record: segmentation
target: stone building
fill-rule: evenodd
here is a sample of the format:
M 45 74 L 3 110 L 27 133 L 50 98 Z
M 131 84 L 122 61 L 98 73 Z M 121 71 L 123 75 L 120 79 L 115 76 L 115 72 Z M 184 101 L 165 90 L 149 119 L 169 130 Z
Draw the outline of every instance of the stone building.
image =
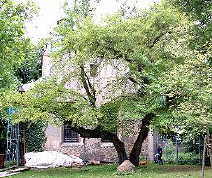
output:
M 45 149 L 51 151 L 60 151 L 67 154 L 78 156 L 85 160 L 107 162 L 117 162 L 117 156 L 116 151 L 112 143 L 107 141 L 100 138 L 83 138 L 77 133 L 71 130 L 71 127 L 68 125 L 64 125 L 60 127 L 56 127 L 49 124 L 46 130 L 46 134 L 47 140 L 45 144 Z M 56 72 L 58 76 L 63 75 L 65 70 L 71 70 L 69 66 L 65 65 L 61 68 L 56 70 L 51 59 L 47 53 L 45 53 L 43 58 L 42 69 L 42 78 L 48 77 L 52 75 Z M 144 143 L 143 143 L 141 155 L 142 155 L 143 159 L 153 160 L 157 144 L 155 140 L 154 132 L 149 132 L 148 136 Z M 110 66 L 106 65 L 103 68 L 103 74 L 100 70 L 100 76 L 104 76 L 104 79 L 96 77 L 92 80 L 99 80 L 104 81 L 97 87 L 104 87 L 108 80 L 112 80 L 113 77 L 119 75 L 117 70 Z M 125 142 L 126 150 L 129 153 L 137 136 L 138 132 L 138 122 L 136 125 L 135 123 L 130 126 L 134 127 L 134 132 L 131 137 L 124 136 L 120 134 L 120 138 Z M 97 97 L 98 103 L 101 104 L 103 100 L 107 100 L 107 96 L 103 98 L 102 93 Z M 68 87 L 74 87 L 80 89 L 80 87 L 77 87 L 77 83 L 73 80 L 68 83 Z M 127 72 L 126 68 L 119 69 L 123 67 L 118 66 L 119 70 L 121 70 L 120 75 L 122 75 L 122 72 Z M 129 84 L 126 83 L 126 91 Z
M 68 126 L 56 127 L 49 125 L 47 129 L 46 128 L 46 133 L 47 141 L 45 145 L 46 150 L 56 151 L 60 151 L 64 153 L 77 156 L 85 160 L 95 161 L 108 162 L 116 162 L 117 160 L 117 156 L 116 151 L 112 143 L 111 142 L 107 142 L 107 140 L 102 140 L 101 138 L 95 139 L 97 138 L 84 138 L 80 137 L 80 135 L 72 131 L 71 130 Z M 143 144 L 142 149 L 141 155 L 143 159 L 153 160 L 154 158 L 155 151 L 156 145 L 154 139 L 154 135 L 151 131 Z M 125 139 L 125 145 L 128 153 L 130 149 L 131 150 L 134 140 L 135 142 L 136 134 L 135 136 L 127 138 L 123 138 Z

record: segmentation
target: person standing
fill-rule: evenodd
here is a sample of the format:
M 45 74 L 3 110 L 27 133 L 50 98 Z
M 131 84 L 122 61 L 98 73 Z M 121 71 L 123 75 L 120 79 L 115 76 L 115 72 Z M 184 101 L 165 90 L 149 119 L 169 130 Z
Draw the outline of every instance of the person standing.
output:
M 163 164 L 162 157 L 162 155 L 163 151 L 161 146 L 159 145 L 157 149 L 158 161 L 159 164 Z

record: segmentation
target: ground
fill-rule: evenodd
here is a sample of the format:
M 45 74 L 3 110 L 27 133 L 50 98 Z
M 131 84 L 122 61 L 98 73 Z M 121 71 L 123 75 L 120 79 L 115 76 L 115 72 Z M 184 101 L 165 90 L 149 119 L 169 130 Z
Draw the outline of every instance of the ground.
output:
M 88 166 L 80 169 L 76 168 L 75 169 L 65 168 L 61 168 L 42 170 L 30 170 L 14 176 L 11 177 L 13 178 L 70 178 L 68 177 L 75 178 L 99 178 L 118 177 L 122 177 L 122 175 L 117 174 L 116 171 L 116 165 L 103 165 L 99 166 Z M 200 176 L 200 170 L 201 168 L 197 166 L 191 166 L 169 165 L 158 165 L 152 164 L 154 165 L 149 165 L 145 167 L 141 167 L 136 170 L 136 173 L 123 176 L 127 178 L 129 177 L 132 178 L 188 178 L 199 178 Z M 206 168 L 205 174 L 205 178 L 212 178 L 212 169 Z

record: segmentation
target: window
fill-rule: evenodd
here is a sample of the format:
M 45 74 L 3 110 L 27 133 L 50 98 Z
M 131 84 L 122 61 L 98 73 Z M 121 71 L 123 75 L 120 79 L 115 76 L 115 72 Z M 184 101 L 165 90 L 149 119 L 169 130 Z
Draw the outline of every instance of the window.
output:
M 103 136 L 103 138 L 101 138 L 101 142 L 104 143 L 112 143 L 111 139 L 107 138 L 107 136 Z M 117 135 L 118 135 L 118 133 L 116 129 L 113 133 Z
M 64 125 L 64 143 L 72 143 L 79 142 L 79 134 L 77 132 L 73 131 L 70 125 Z
M 106 143 L 111 142 L 111 140 L 105 138 L 101 138 L 101 142 Z
M 102 141 L 101 147 L 109 147 L 114 146 L 112 141 L 106 138 L 101 138 L 101 143 Z
M 98 65 L 94 64 L 90 64 L 90 76 L 92 77 L 96 77 L 97 75 L 98 69 Z

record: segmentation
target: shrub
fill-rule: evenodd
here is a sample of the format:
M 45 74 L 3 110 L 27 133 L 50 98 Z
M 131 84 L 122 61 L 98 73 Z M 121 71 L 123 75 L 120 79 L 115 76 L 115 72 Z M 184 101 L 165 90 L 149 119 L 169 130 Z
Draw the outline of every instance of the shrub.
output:
M 26 148 L 27 152 L 39 152 L 44 150 L 44 144 L 46 140 L 45 133 L 46 123 L 43 122 L 43 121 L 39 121 L 35 123 L 31 123 L 26 129 Z

